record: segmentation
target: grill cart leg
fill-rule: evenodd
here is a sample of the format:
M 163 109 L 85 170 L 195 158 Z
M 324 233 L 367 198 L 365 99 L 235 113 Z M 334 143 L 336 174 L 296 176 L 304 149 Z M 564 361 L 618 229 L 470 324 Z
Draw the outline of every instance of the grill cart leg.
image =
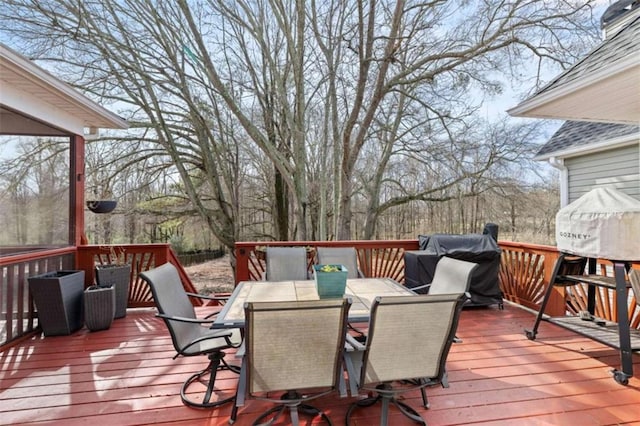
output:
M 587 258 L 576 256 L 571 256 L 561 253 L 556 262 L 547 288 L 533 327 L 532 329 L 525 329 L 525 335 L 530 340 L 535 340 L 540 322 L 544 314 L 545 309 L 551 294 L 555 286 L 565 286 L 578 284 L 575 282 L 569 282 L 562 277 L 568 275 L 583 275 L 585 267 L 587 262 Z
M 615 381 L 623 385 L 628 385 L 629 378 L 633 376 L 633 364 L 630 335 L 628 314 L 627 297 L 627 291 L 625 279 L 625 274 L 628 269 L 627 265 L 623 262 L 614 261 L 614 274 L 616 282 L 616 294 L 617 316 L 621 363 L 622 371 L 615 369 L 612 371 Z

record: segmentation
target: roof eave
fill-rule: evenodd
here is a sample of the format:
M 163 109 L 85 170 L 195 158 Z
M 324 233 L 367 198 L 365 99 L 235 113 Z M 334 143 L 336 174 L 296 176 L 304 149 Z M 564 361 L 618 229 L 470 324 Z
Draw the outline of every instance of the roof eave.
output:
M 95 117 L 95 122 L 85 122 L 86 127 L 121 129 L 125 129 L 129 127 L 127 121 L 96 103 L 79 92 L 66 83 L 53 76 L 38 66 L 28 59 L 0 43 L 0 55 L 3 60 L 3 66 L 19 72 L 25 79 L 49 92 L 86 111 Z
M 547 115 L 534 111 L 564 97 L 575 93 L 582 89 L 596 84 L 603 81 L 628 72 L 636 72 L 635 68 L 640 68 L 640 55 L 635 54 L 631 54 L 611 66 L 601 70 L 587 74 L 583 77 L 561 85 L 555 88 L 544 89 L 512 108 L 507 110 L 508 114 L 515 117 L 524 117 L 548 119 L 576 120 L 580 121 L 580 117 L 559 117 L 555 115 Z M 612 123 L 611 119 L 601 119 L 590 117 L 582 120 L 583 121 Z M 624 124 L 637 124 L 637 120 L 620 120 L 619 123 Z

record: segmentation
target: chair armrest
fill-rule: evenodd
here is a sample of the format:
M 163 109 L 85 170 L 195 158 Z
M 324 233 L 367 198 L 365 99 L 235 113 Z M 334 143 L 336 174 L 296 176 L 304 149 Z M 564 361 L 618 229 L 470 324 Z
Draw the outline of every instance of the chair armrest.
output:
M 419 290 L 430 287 L 431 285 L 431 283 L 430 283 L 428 284 L 427 284 L 415 287 L 410 288 L 411 291 L 416 292 L 414 291 Z
M 237 350 L 235 354 L 235 357 L 238 358 L 242 358 L 245 356 L 246 350 L 246 345 L 244 340 L 243 340 L 240 346 Z
M 187 323 L 210 324 L 214 322 L 214 319 L 198 319 L 183 317 L 179 317 L 171 316 L 159 313 L 155 316 L 166 320 L 173 321 L 175 321 Z
M 187 295 L 191 297 L 195 297 L 197 298 L 209 300 L 226 301 L 229 299 L 229 296 L 213 296 L 200 294 L 196 293 L 186 292 Z
M 345 344 L 345 349 L 347 352 L 360 351 L 364 351 L 365 349 L 365 345 L 360 342 L 352 336 L 348 334 L 346 335 Z
M 186 292 L 187 296 L 193 297 L 201 299 L 222 302 L 226 302 L 229 300 L 229 296 L 214 296 L 199 294 L 198 293 Z M 209 314 L 203 318 L 208 319 L 218 314 L 219 314 L 220 311 L 216 311 Z M 224 303 L 219 303 L 220 306 L 224 305 Z
M 345 351 L 343 357 L 344 362 L 347 373 L 349 385 L 349 391 L 352 397 L 358 397 L 359 377 L 362 366 L 362 358 L 366 346 L 347 333 L 345 341 Z M 341 390 L 341 396 L 346 396 L 345 391 Z
M 215 339 L 224 339 L 226 345 L 218 345 L 220 349 L 225 347 L 232 348 L 236 348 L 240 346 L 240 344 L 234 344 L 231 340 L 233 333 L 231 329 L 218 329 L 216 330 L 211 330 L 205 335 L 199 337 L 191 341 L 180 350 L 173 359 L 180 355 L 186 355 L 189 349 L 195 346 L 197 348 L 200 342 L 204 342 Z M 206 353 L 208 352 L 200 350 L 199 353 Z

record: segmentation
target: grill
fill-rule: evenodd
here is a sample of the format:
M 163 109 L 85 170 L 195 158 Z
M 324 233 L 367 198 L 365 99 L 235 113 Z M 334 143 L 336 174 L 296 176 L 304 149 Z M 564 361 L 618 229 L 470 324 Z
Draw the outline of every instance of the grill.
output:
M 593 258 L 601 258 L 614 260 L 636 261 L 640 260 L 640 201 L 612 187 L 595 188 L 560 210 L 556 216 L 556 236 L 558 251 Z
M 558 249 L 560 253 L 533 328 L 524 332 L 528 339 L 534 340 L 548 301 L 554 287 L 566 287 L 583 283 L 588 285 L 587 309 L 576 316 L 548 317 L 549 321 L 620 350 L 622 369 L 612 369 L 613 378 L 619 383 L 625 385 L 633 375 L 632 352 L 640 350 L 640 330 L 630 330 L 628 315 L 629 292 L 630 285 L 626 278 L 632 261 L 640 261 L 640 201 L 610 187 L 595 188 L 560 210 L 556 216 L 556 236 Z M 615 292 L 616 312 L 616 323 L 595 317 L 596 296 L 597 288 L 605 288 Z M 604 277 L 596 274 L 596 262 L 598 258 L 611 260 L 613 267 L 614 277 Z M 584 269 L 588 261 L 588 266 L 586 275 Z

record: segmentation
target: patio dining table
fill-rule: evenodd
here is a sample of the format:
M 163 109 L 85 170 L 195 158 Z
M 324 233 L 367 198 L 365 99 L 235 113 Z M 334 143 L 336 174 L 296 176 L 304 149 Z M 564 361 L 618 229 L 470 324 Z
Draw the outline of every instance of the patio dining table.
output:
M 277 282 L 261 281 L 247 281 L 241 282 L 237 285 L 226 304 L 213 323 L 211 328 L 243 328 L 245 324 L 244 311 L 245 302 L 289 301 L 320 300 L 313 280 L 301 280 L 299 281 L 281 281 Z M 379 296 L 390 296 L 413 295 L 413 292 L 392 279 L 386 278 L 356 278 L 347 280 L 346 284 L 345 297 L 352 298 L 352 303 L 348 317 L 349 323 L 368 322 L 370 309 L 375 298 Z
M 314 280 L 298 280 L 296 281 L 248 281 L 240 282 L 236 287 L 224 307 L 217 316 L 210 328 L 238 328 L 243 330 L 245 325 L 244 306 L 247 302 L 291 301 L 320 300 Z M 381 296 L 399 296 L 414 295 L 416 294 L 391 278 L 355 278 L 346 280 L 345 297 L 351 298 L 352 302 L 348 315 L 348 322 L 353 323 L 369 322 L 370 309 L 376 297 Z M 354 378 L 358 373 L 351 356 L 345 356 L 344 360 L 348 376 Z M 347 392 L 345 380 L 342 376 L 338 391 L 342 397 L 347 396 Z M 357 395 L 357 388 L 354 380 L 349 380 L 350 395 Z M 350 353 L 354 350 L 353 346 L 347 344 L 345 350 Z

